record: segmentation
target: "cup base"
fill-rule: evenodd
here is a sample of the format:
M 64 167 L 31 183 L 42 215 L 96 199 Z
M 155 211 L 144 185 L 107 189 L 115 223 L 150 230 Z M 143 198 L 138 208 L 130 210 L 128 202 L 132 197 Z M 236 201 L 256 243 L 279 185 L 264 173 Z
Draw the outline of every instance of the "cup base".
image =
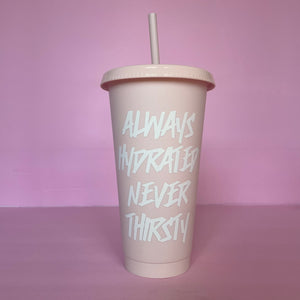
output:
M 190 258 L 188 258 L 178 261 L 170 263 L 147 263 L 136 261 L 126 257 L 125 260 L 125 267 L 129 272 L 142 277 L 155 278 L 166 278 L 170 277 L 177 276 L 187 271 L 190 265 Z

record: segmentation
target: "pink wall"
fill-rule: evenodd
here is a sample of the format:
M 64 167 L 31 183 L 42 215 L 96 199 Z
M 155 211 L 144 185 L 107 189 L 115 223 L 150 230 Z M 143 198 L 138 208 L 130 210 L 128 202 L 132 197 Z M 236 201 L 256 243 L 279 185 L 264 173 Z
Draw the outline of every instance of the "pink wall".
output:
M 152 11 L 158 12 L 161 63 L 192 65 L 206 68 L 214 74 L 217 86 L 208 96 L 200 173 L 199 203 L 247 204 L 269 204 L 300 203 L 300 106 L 297 88 L 300 68 L 299 1 L 288 0 L 284 1 L 220 1 L 167 0 L 161 1 L 86 0 L 18 1 L 2 0 L 0 6 L 0 174 L 0 206 L 117 205 L 117 199 L 108 95 L 98 87 L 104 72 L 111 68 L 125 65 L 150 63 L 147 14 Z

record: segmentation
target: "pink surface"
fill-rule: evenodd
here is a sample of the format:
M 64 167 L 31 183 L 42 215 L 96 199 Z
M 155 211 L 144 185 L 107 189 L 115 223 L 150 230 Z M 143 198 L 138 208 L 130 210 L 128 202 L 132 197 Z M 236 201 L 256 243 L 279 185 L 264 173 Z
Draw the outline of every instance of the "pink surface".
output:
M 117 199 L 108 96 L 99 86 L 102 74 L 109 69 L 126 65 L 150 63 L 147 14 L 152 11 L 157 11 L 162 63 L 190 65 L 205 68 L 213 73 L 217 84 L 217 88 L 208 94 L 200 172 L 199 203 L 267 204 L 300 203 L 300 150 L 299 119 L 300 106 L 298 93 L 299 65 L 300 58 L 299 17 L 300 2 L 292 0 L 282 1 L 195 1 L 191 0 L 141 1 L 73 1 L 69 0 L 39 1 L 15 1 L 3 0 L 0 5 L 0 37 L 1 41 L 0 58 L 0 206 L 117 205 Z
M 114 208 L 0 208 L 0 233 L 1 245 L 0 268 L 0 298 L 6 300 L 90 299 L 109 299 L 206 300 L 298 300 L 300 293 L 299 279 L 300 275 L 300 209 L 295 206 L 244 207 L 238 206 L 198 206 L 197 219 L 191 268 L 185 274 L 169 279 L 149 279 L 138 277 L 127 272 L 122 264 L 118 209 Z

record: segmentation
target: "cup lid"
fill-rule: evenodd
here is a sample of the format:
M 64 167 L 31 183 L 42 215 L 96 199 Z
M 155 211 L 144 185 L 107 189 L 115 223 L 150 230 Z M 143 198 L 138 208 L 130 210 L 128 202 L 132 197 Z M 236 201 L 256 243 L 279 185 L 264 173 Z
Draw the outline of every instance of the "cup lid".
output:
M 108 71 L 104 74 L 102 79 L 101 86 L 104 90 L 109 90 L 110 83 L 114 82 L 131 79 L 163 78 L 167 79 L 168 78 L 187 79 L 200 81 L 207 86 L 207 90 L 211 90 L 215 87 L 215 83 L 212 75 L 207 71 L 203 69 L 194 67 L 179 65 L 153 64 L 149 65 L 143 65 L 127 66 L 113 69 Z

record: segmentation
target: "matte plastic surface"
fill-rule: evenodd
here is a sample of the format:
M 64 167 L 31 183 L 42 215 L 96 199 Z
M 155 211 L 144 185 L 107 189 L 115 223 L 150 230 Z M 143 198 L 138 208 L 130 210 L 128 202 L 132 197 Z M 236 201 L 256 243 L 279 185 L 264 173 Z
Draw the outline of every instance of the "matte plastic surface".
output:
M 117 69 L 106 73 L 102 82 L 102 87 L 108 88 L 111 108 L 118 190 L 124 251 L 127 261 L 126 266 L 128 270 L 138 275 L 159 278 L 179 275 L 187 270 L 192 246 L 195 207 L 197 194 L 200 155 L 207 87 L 213 84 L 213 80 L 204 82 L 203 80 L 187 79 L 193 71 L 200 77 L 205 76 L 209 73 L 200 69 L 181 66 L 162 66 L 151 69 L 150 66 L 134 66 Z M 160 79 L 156 77 L 161 69 L 165 72 Z
M 155 78 L 168 79 L 184 79 L 200 81 L 207 86 L 207 90 L 212 90 L 215 86 L 214 80 L 212 74 L 205 70 L 200 68 L 188 66 L 178 65 L 154 64 L 149 65 L 142 65 L 126 66 L 113 69 L 106 72 L 103 76 L 101 84 L 102 88 L 109 91 L 109 85 L 117 83 L 122 80 L 137 79 L 151 79 Z

